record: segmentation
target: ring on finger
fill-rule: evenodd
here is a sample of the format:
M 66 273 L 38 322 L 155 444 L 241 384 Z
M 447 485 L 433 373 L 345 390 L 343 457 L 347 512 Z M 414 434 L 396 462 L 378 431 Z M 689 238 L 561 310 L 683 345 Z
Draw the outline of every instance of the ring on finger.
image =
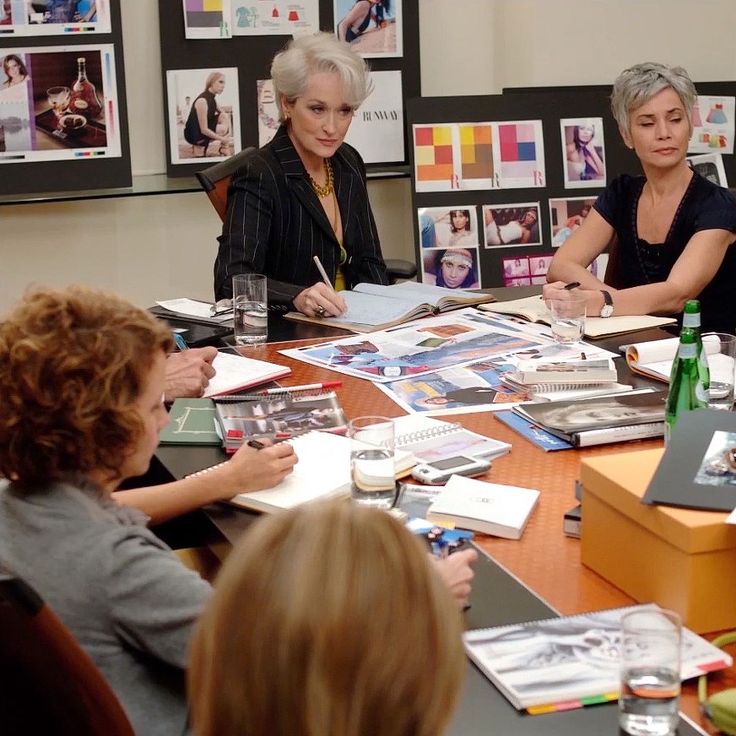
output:
M 326 312 L 325 308 L 321 305 L 316 308 L 316 316 L 320 317 L 324 317 Z

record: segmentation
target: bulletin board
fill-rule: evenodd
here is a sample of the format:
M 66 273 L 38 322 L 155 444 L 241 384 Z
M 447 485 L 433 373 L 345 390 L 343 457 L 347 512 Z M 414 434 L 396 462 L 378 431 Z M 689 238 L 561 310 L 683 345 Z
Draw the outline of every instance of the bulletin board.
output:
M 6 75 L 0 72 L 0 194 L 37 193 L 131 186 L 131 174 L 120 9 L 120 0 L 105 0 L 97 5 L 103 6 L 108 25 L 81 24 L 77 22 L 15 25 L 15 16 L 6 13 L 0 25 L 0 62 L 7 57 L 20 58 L 27 73 L 25 82 L 6 87 Z M 71 96 L 79 69 L 78 58 L 85 58 L 87 77 L 95 86 L 99 107 L 86 116 L 78 113 L 91 111 L 65 106 L 67 100 L 80 105 Z M 10 5 L 14 13 L 23 13 L 24 3 Z M 48 94 L 53 89 L 61 90 L 55 98 Z
M 183 5 L 180 0 L 159 0 L 160 31 L 164 96 L 164 120 L 170 120 L 167 81 L 167 72 L 174 70 L 216 69 L 221 68 L 232 69 L 230 78 L 237 79 L 237 99 L 239 103 L 239 114 L 235 120 L 241 148 L 259 145 L 257 82 L 269 78 L 270 65 L 274 55 L 284 47 L 291 36 L 259 35 L 235 36 L 220 39 L 186 38 Z M 401 0 L 402 56 L 365 59 L 373 72 L 400 71 L 404 99 L 420 95 L 419 31 L 418 0 Z M 189 176 L 215 162 L 208 155 L 194 156 L 199 150 L 193 149 L 192 161 L 174 160 L 177 148 L 171 145 L 173 126 L 169 124 L 166 131 L 167 171 L 168 176 Z M 410 146 L 404 109 L 402 117 L 404 132 L 403 159 L 367 164 L 367 170 L 379 170 L 407 164 Z M 319 0 L 319 26 L 322 31 L 334 32 L 334 0 Z M 182 109 L 182 118 L 187 114 Z
M 454 248 L 454 262 L 469 264 L 476 283 L 463 283 L 460 288 L 534 285 L 544 283 L 549 261 L 565 237 L 574 231 L 606 184 L 621 174 L 641 174 L 638 157 L 624 145 L 609 109 L 610 86 L 505 89 L 502 95 L 457 97 L 419 98 L 407 102 L 411 163 L 415 254 L 420 276 L 427 282 L 440 284 L 441 259 Z M 543 143 L 543 169 L 533 186 L 504 186 L 504 178 L 485 181 L 458 177 L 458 159 L 464 159 L 470 141 L 460 137 L 488 122 L 499 132 L 486 144 L 473 143 L 482 158 L 483 145 L 495 147 L 495 156 L 501 147 L 500 130 L 518 125 L 518 131 L 536 121 L 536 132 L 528 145 Z M 575 164 L 568 159 L 574 122 L 593 126 L 604 166 L 604 177 L 575 181 Z M 418 168 L 432 158 L 435 169 L 445 149 L 437 143 L 452 132 L 455 179 L 432 184 Z M 447 235 L 452 211 L 469 213 L 472 225 L 460 241 L 455 234 Z M 699 95 L 735 95 L 735 82 L 696 83 Z M 736 184 L 736 163 L 733 154 L 722 156 L 729 183 Z M 426 236 L 432 219 L 435 223 L 432 239 Z M 431 129 L 435 138 L 428 146 L 426 137 Z M 493 217 L 489 224 L 488 209 Z

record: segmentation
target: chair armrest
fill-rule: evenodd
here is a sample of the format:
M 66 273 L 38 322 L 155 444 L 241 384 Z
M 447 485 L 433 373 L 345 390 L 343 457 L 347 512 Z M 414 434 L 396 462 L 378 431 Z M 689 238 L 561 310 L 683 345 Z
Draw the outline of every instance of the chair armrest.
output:
M 417 273 L 417 267 L 415 263 L 404 259 L 386 259 L 385 262 L 390 283 L 393 283 L 399 279 L 409 280 L 415 277 Z

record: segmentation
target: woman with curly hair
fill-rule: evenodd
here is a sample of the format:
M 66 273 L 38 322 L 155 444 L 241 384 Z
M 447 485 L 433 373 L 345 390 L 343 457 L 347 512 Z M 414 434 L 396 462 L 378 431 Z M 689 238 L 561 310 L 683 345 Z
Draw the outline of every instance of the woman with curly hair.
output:
M 158 442 L 158 433 L 169 420 L 163 402 L 165 358 L 173 343 L 169 330 L 152 316 L 113 295 L 77 287 L 59 291 L 41 290 L 27 294 L 0 323 L 0 478 L 0 536 L 0 563 L 32 585 L 55 611 L 103 672 L 125 709 L 136 732 L 157 735 L 181 734 L 187 721 L 183 676 L 191 629 L 210 595 L 210 586 L 182 563 L 146 526 L 149 517 L 134 508 L 119 505 L 112 495 L 122 480 L 145 472 Z M 258 465 L 283 463 L 283 473 L 267 471 L 268 485 L 272 485 L 294 465 L 293 450 L 271 447 L 258 452 Z M 236 494 L 235 477 L 243 473 L 227 462 L 219 481 L 221 498 Z M 169 507 L 177 503 L 153 489 L 139 489 L 148 495 L 148 507 Z M 196 477 L 171 484 L 184 496 L 200 494 Z M 116 494 L 126 501 L 136 501 L 136 490 Z M 261 472 L 250 462 L 250 474 Z

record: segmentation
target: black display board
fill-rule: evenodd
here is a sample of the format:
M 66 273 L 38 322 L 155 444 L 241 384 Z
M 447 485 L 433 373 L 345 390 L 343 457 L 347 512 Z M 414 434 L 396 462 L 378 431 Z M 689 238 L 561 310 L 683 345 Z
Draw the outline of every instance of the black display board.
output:
M 170 70 L 227 67 L 238 67 L 238 76 L 242 148 L 258 145 L 257 93 L 256 80 L 270 78 L 270 66 L 274 55 L 285 46 L 291 36 L 236 36 L 226 39 L 186 39 L 182 2 L 159 0 L 159 8 L 164 98 L 164 118 L 166 122 L 167 174 L 171 176 L 189 176 L 213 163 L 205 158 L 201 158 L 201 163 L 171 164 L 169 139 L 166 72 Z M 403 57 L 366 59 L 369 66 L 374 71 L 402 70 L 403 99 L 420 95 L 419 31 L 418 0 L 402 0 Z M 334 32 L 333 0 L 319 0 L 320 30 Z M 369 171 L 400 166 L 404 161 L 386 165 L 372 164 L 367 166 Z M 405 149 L 407 158 L 410 142 L 405 124 Z
M 128 187 L 132 185 L 122 38 L 120 0 L 109 0 L 111 23 L 111 33 L 66 33 L 61 35 L 17 36 L 12 34 L 0 35 L 0 48 L 13 49 L 44 47 L 113 44 L 114 50 L 121 149 L 121 157 L 94 156 L 50 161 L 23 161 L 0 164 L 0 194 L 12 194 L 83 190 L 102 188 Z
M 518 256 L 531 258 L 552 253 L 549 199 L 578 197 L 594 198 L 603 190 L 605 183 L 624 173 L 641 174 L 641 168 L 637 156 L 624 145 L 610 110 L 611 85 L 515 88 L 504 89 L 503 95 L 458 97 L 420 98 L 407 101 L 408 128 L 414 124 L 492 122 L 540 120 L 542 124 L 545 154 L 546 183 L 544 187 L 519 189 L 453 190 L 438 192 L 416 192 L 413 144 L 411 150 L 413 212 L 416 260 L 421 273 L 422 250 L 420 243 L 417 209 L 423 207 L 455 207 L 472 204 L 476 206 L 478 223 L 482 224 L 482 204 L 497 205 L 539 201 L 541 218 L 539 223 L 542 245 L 537 245 L 484 248 L 482 233 L 478 252 L 482 287 L 504 286 L 503 260 Z M 567 118 L 602 118 L 605 147 L 606 181 L 596 188 L 565 188 L 560 120 Z M 736 96 L 736 82 L 695 83 L 700 95 Z M 736 181 L 736 156 L 723 155 L 724 165 L 727 177 L 732 186 Z

